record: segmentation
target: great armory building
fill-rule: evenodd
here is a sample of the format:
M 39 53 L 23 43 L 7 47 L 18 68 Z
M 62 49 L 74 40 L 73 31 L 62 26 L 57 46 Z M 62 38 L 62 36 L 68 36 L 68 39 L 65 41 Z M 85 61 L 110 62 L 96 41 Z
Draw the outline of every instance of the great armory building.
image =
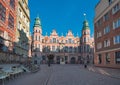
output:
M 50 61 L 53 63 L 61 64 L 74 63 L 72 64 L 79 63 L 85 63 L 83 62 L 89 63 L 93 63 L 94 47 L 94 39 L 90 37 L 90 30 L 89 25 L 87 20 L 86 19 L 83 23 L 83 27 L 81 27 L 82 29 L 82 35 L 80 38 L 78 35 L 74 36 L 72 32 L 72 31 L 69 30 L 67 34 L 66 32 L 66 36 L 63 36 L 63 33 L 60 37 L 58 34 L 56 31 L 57 30 L 53 30 L 51 34 L 50 35 L 49 37 L 46 33 L 46 36 L 43 36 L 42 34 L 42 30 L 41 23 L 39 18 L 38 16 L 35 20 L 34 26 L 33 29 L 34 33 L 33 31 L 32 43 L 33 47 L 32 45 L 32 55 L 35 62 L 35 63 L 39 62 L 43 63 L 47 63 L 48 59 L 47 56 L 52 55 L 53 57 L 54 58 Z
M 120 68 L 120 0 L 100 0 L 100 1 L 97 5 L 95 9 L 96 14 L 95 17 L 94 21 L 95 29 L 94 27 L 95 31 L 95 56 L 94 61 L 95 59 L 95 65 L 98 66 L 109 67 L 116 68 Z

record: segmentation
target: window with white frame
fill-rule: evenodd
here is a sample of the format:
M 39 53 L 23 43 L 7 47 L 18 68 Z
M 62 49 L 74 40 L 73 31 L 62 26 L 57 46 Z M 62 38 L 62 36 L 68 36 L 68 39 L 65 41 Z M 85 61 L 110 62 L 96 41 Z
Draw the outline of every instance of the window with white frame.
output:
M 53 43 L 56 43 L 56 38 L 53 38 Z
M 106 64 L 109 64 L 110 62 L 110 54 L 108 53 L 105 54 L 106 60 Z
M 97 26 L 100 26 L 102 23 L 101 19 L 97 21 Z
M 86 42 L 86 37 L 84 37 L 84 42 Z
M 97 44 L 97 49 L 101 49 L 102 47 L 102 43 L 101 42 Z
M 109 18 L 109 12 L 105 14 L 104 17 L 104 21 L 107 21 Z
M 117 20 L 113 22 L 113 29 L 115 29 L 119 27 L 120 27 L 120 18 L 118 19 Z
M 112 9 L 112 13 L 114 14 L 120 10 L 120 4 L 118 2 Z
M 72 42 L 72 39 L 68 39 L 68 41 L 71 45 Z
M 114 37 L 114 44 L 120 44 L 120 35 L 118 35 Z
M 104 43 L 104 47 L 106 47 L 110 46 L 110 40 L 105 40 Z
M 120 64 L 120 51 L 116 51 L 118 52 L 115 52 L 115 56 L 116 64 Z
M 97 32 L 97 38 L 101 37 L 102 36 L 101 32 Z
M 21 19 L 23 15 L 21 9 L 19 9 L 20 15 Z
M 104 28 L 104 34 L 106 34 L 110 32 L 110 26 L 108 26 Z
M 52 51 L 56 52 L 55 51 L 55 46 L 52 46 Z

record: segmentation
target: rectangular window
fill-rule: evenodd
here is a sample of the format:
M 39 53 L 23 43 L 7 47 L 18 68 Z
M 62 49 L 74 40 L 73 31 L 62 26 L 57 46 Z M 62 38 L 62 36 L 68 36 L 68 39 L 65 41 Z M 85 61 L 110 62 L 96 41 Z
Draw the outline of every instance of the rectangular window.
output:
M 120 64 L 120 51 L 116 52 L 115 53 L 116 64 Z
M 120 44 L 120 35 L 118 35 L 114 37 L 114 44 Z
M 104 34 L 106 34 L 110 32 L 110 26 L 107 26 L 104 30 Z
M 114 14 L 119 11 L 120 7 L 120 5 L 118 3 L 113 7 L 112 12 Z
M 67 39 L 66 42 L 67 43 L 68 43 Z
M 68 39 L 68 41 L 71 45 L 72 42 L 72 39 Z
M 109 53 L 107 53 L 105 54 L 106 60 L 106 64 L 109 64 L 110 62 L 110 57 Z
M 110 40 L 105 40 L 104 43 L 104 47 L 106 47 L 110 46 Z
M 104 16 L 104 21 L 107 21 L 109 18 L 109 13 L 106 13 Z
M 55 46 L 52 46 L 52 51 L 55 51 Z
M 101 20 L 102 19 L 98 20 L 97 25 L 98 26 L 100 26 L 102 24 Z
M 113 29 L 115 29 L 119 27 L 120 27 L 120 17 L 119 19 L 113 22 Z
M 109 5 L 111 5 L 113 1 L 114 0 L 108 0 Z
M 56 43 L 56 38 L 53 38 L 53 43 Z
M 97 49 L 101 49 L 102 47 L 102 43 L 98 43 L 97 45 Z
M 84 37 L 84 42 L 86 42 L 86 37 Z
M 0 2 L 0 21 L 1 19 L 4 23 L 5 22 L 6 16 L 6 9 Z
M 15 0 L 10 0 L 10 5 L 14 10 L 15 8 Z
M 8 22 L 8 26 L 10 29 L 14 29 L 14 19 L 12 15 L 10 13 L 9 15 Z
M 101 37 L 102 36 L 101 32 L 97 32 L 97 38 Z

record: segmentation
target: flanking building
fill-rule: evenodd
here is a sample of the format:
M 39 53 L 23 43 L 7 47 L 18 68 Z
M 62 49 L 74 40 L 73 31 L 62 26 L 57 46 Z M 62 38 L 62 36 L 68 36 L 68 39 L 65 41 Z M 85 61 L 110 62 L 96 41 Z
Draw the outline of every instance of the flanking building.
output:
M 51 61 L 52 63 L 61 64 L 65 64 L 69 63 L 73 64 L 78 63 L 85 63 L 83 62 L 89 63 L 93 63 L 94 48 L 94 39 L 90 37 L 90 30 L 89 25 L 87 20 L 86 20 L 83 22 L 82 35 L 81 37 L 77 36 L 74 36 L 71 30 L 68 31 L 68 33 L 66 33 L 66 36 L 63 36 L 63 33 L 60 37 L 58 34 L 56 31 L 57 30 L 53 30 L 49 37 L 47 34 L 44 37 L 42 34 L 42 28 L 41 24 L 40 19 L 38 16 L 36 19 L 35 17 L 35 22 L 33 27 L 32 44 L 32 54 L 34 61 L 33 61 L 35 64 L 40 63 L 47 63 L 48 59 L 48 56 L 51 55 L 53 56 L 53 59 Z
M 17 15 L 16 17 L 17 11 L 16 12 L 17 8 L 17 0 L 0 0 L 0 63 L 12 63 L 10 62 L 14 61 L 14 57 L 17 55 L 14 55 L 14 43 L 15 39 L 16 27 L 16 21 L 17 17 L 16 19 Z
M 29 42 L 30 38 L 30 13 L 28 5 L 28 0 L 18 0 L 17 13 L 17 24 L 16 29 L 17 27 L 16 31 L 16 35 L 15 46 L 15 52 L 18 56 L 19 57 L 19 61 L 20 61 L 24 62 L 26 58 L 27 59 L 29 56 L 29 44 L 30 40 Z
M 120 68 L 120 0 L 100 0 L 96 7 L 95 8 L 95 14 L 94 25 L 95 29 L 94 27 L 95 33 L 94 32 L 95 41 L 95 54 L 94 58 L 95 64 L 96 66 L 109 67 L 116 68 Z

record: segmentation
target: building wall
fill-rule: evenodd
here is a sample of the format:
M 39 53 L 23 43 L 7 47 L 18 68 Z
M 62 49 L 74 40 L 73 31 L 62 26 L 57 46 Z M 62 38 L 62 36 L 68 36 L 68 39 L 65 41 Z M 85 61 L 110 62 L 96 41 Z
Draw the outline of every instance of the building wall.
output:
M 18 2 L 17 0 L 13 0 L 13 2 L 10 1 L 12 0 L 0 0 L 0 58 L 1 56 L 0 60 L 0 64 L 2 60 L 2 63 L 11 63 L 9 62 L 11 58 L 12 60 L 14 56 L 15 57 L 16 56 L 11 53 L 14 53 L 14 45 L 15 47 L 14 43 L 15 39 L 16 25 L 16 18 L 17 10 L 16 12 L 17 6 L 17 2 Z
M 16 37 L 16 46 L 15 50 L 16 54 L 18 54 L 22 56 L 23 57 L 28 57 L 29 53 L 29 48 L 30 40 L 29 42 L 30 36 L 30 13 L 28 5 L 28 0 L 18 0 L 17 15 L 17 22 Z
M 0 19 L 0 36 L 5 39 L 6 39 L 4 42 L 4 43 L 8 48 L 10 45 L 10 49 L 8 50 L 13 50 L 13 45 L 14 47 L 13 43 L 15 39 L 16 25 L 16 14 L 17 0 L 15 0 L 14 5 L 16 6 L 13 8 L 9 5 L 11 4 L 7 4 L 10 3 L 10 0 L 4 1 L 6 0 L 1 0 L 0 3 L 2 6 L 3 7 L 5 8 L 4 13 L 6 14 L 3 14 L 3 8 L 0 9 L 1 13 L 0 11 L 1 14 Z M 13 17 L 11 18 L 15 20 L 11 21 L 10 22 L 11 22 L 9 25 L 9 18 L 10 18 L 9 15 L 10 15 Z M 3 16 L 5 17 L 5 21 L 2 20 Z M 12 22 L 12 26 L 11 25 Z
M 99 66 L 110 67 L 116 68 L 120 68 L 120 63 L 119 65 L 120 61 L 119 63 L 116 63 L 116 59 L 119 61 L 120 57 L 118 54 L 118 58 L 116 58 L 115 54 L 115 52 L 119 52 L 120 50 L 120 43 L 119 39 L 117 42 L 119 43 L 115 44 L 116 41 L 114 39 L 115 36 L 120 36 L 120 22 L 119 24 L 120 20 L 119 21 L 120 17 L 120 0 L 112 0 L 114 1 L 110 4 L 104 0 L 101 0 L 101 3 L 98 4 L 96 8 L 96 10 L 98 13 L 98 15 L 95 15 L 95 23 L 94 21 L 95 29 L 95 52 L 96 50 L 95 55 L 95 65 Z M 108 5 L 107 8 L 102 8 L 101 6 L 105 3 L 109 4 Z M 115 29 L 114 21 L 115 23 L 118 19 L 117 27 Z M 118 10 L 116 11 L 114 11 L 115 6 L 117 6 L 118 4 Z M 102 10 L 100 14 L 98 11 L 101 10 L 99 9 L 97 9 L 98 8 L 101 7 L 101 9 Z M 97 56 L 101 55 L 101 59 Z M 105 31 L 105 29 L 108 29 L 108 31 Z M 103 62 L 99 63 L 100 60 L 102 61 Z M 107 60 L 106 62 L 106 58 L 108 56 Z M 109 62 L 109 63 L 107 62 L 108 60 Z

